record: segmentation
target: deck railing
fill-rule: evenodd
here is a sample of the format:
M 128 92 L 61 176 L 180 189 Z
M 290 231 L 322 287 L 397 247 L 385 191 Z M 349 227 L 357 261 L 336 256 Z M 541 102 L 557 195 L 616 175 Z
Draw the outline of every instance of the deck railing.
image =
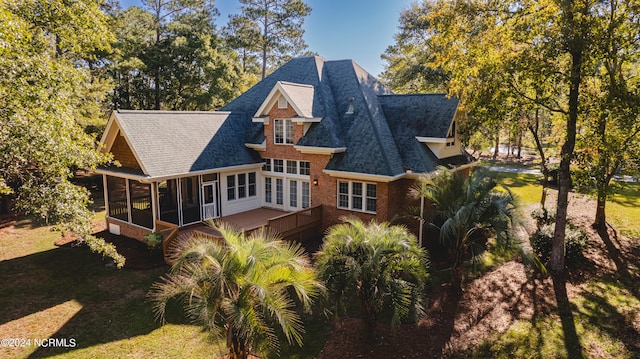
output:
M 280 234 L 284 239 L 292 235 L 300 233 L 319 225 L 322 219 L 322 205 L 317 206 L 286 214 L 268 220 L 267 227 L 271 230 Z
M 177 225 L 159 220 L 156 220 L 156 232 L 161 233 L 163 236 L 162 247 L 164 259 L 166 264 L 172 265 L 174 261 L 173 251 L 177 245 L 178 233 L 178 227 Z
M 322 206 L 321 205 L 290 213 L 287 213 L 277 217 L 269 219 L 265 227 L 269 230 L 278 234 L 283 238 L 290 239 L 294 236 L 316 227 L 320 226 L 322 219 Z M 170 265 L 174 263 L 180 249 L 180 242 L 185 237 L 184 233 L 178 236 L 178 226 L 164 221 L 156 220 L 156 232 L 162 233 L 164 238 L 162 244 L 165 262 Z M 202 232 L 199 233 L 217 240 L 218 237 Z

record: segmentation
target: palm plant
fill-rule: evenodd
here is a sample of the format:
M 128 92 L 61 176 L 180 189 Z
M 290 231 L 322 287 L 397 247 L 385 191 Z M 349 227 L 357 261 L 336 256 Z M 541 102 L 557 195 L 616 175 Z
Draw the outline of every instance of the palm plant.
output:
M 461 289 L 464 272 L 465 261 L 470 258 L 474 259 L 486 249 L 487 240 L 491 237 L 496 237 L 497 248 L 504 248 L 512 245 L 510 233 L 515 215 L 514 199 L 511 193 L 495 190 L 496 182 L 484 175 L 483 171 L 476 171 L 466 178 L 460 173 L 441 167 L 433 176 L 422 178 L 415 188 L 418 195 L 431 202 L 433 209 L 426 221 L 432 226 L 438 229 L 440 242 L 448 249 L 451 261 L 451 288 L 456 291 Z
M 263 352 L 267 349 L 278 350 L 279 343 L 276 328 L 280 329 L 290 343 L 302 344 L 303 324 L 296 308 L 296 300 L 308 311 L 313 300 L 323 288 L 316 278 L 316 274 L 300 245 L 285 242 L 262 230 L 248 235 L 224 224 L 214 226 L 224 237 L 218 241 L 201 237 L 192 237 L 169 273 L 153 285 L 149 293 L 157 318 L 163 322 L 167 303 L 172 297 L 181 300 L 188 318 L 201 325 L 207 331 L 221 338 L 225 337 L 230 359 L 247 358 L 250 352 Z
M 368 337 L 372 338 L 379 318 L 385 308 L 391 313 L 391 327 L 397 326 L 401 320 L 412 315 L 416 320 L 424 315 L 424 286 L 427 275 L 426 269 L 428 265 L 426 253 L 417 245 L 415 237 L 403 226 L 391 226 L 387 223 L 378 224 L 372 221 L 368 225 L 356 218 L 343 218 L 344 223 L 332 226 L 328 231 L 321 249 L 317 254 L 316 267 L 328 290 L 336 306 L 336 314 L 341 311 L 344 301 L 357 296 Z

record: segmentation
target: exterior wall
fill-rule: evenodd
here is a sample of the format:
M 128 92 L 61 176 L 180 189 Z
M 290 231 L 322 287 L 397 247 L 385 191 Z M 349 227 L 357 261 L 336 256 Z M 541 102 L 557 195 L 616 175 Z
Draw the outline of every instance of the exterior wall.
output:
M 126 141 L 122 135 L 118 134 L 115 139 L 113 145 L 111 149 L 111 153 L 113 154 L 115 160 L 119 161 L 123 166 L 133 168 L 140 168 L 140 167 L 132 151 L 128 145 Z
M 274 119 L 290 119 L 298 115 L 290 105 L 288 105 L 287 109 L 278 109 L 277 104 L 268 112 L 269 120 L 264 126 L 264 132 L 266 139 L 266 151 L 260 153 L 263 158 L 281 158 L 295 160 L 308 160 L 306 156 L 294 149 L 293 145 L 277 144 L 274 143 Z M 294 132 L 293 137 L 293 143 L 296 144 L 301 139 L 304 134 L 304 127 L 302 123 L 294 123 L 293 128 Z
M 261 207 L 262 183 L 260 173 L 260 169 L 256 168 L 255 170 L 248 170 L 237 172 L 219 172 L 220 194 L 219 193 L 221 206 L 220 210 L 221 216 L 226 216 L 247 211 Z M 227 176 L 232 175 L 236 175 L 242 173 L 248 174 L 250 172 L 256 172 L 256 196 L 250 197 L 248 195 L 248 187 L 247 190 L 247 198 L 228 200 L 227 189 Z
M 333 177 L 323 172 L 331 158 L 331 155 L 304 154 L 300 153 L 291 145 L 274 144 L 274 131 L 273 127 L 274 119 L 287 119 L 297 116 L 296 112 L 290 106 L 286 109 L 278 109 L 275 104 L 269 112 L 269 120 L 264 126 L 266 141 L 266 150 L 259 154 L 264 158 L 310 161 L 311 200 L 311 206 L 323 205 L 323 213 L 322 230 L 340 222 L 342 216 L 355 216 L 366 222 L 373 220 L 380 222 L 392 221 L 396 215 L 404 211 L 406 203 L 405 198 L 414 181 L 409 179 L 402 179 L 388 183 L 376 182 L 376 214 L 342 209 L 337 207 L 337 184 L 339 180 L 355 181 L 351 179 Z M 300 123 L 294 123 L 294 144 L 298 142 L 304 134 L 304 125 Z M 260 193 L 261 198 L 264 184 L 261 182 Z M 313 182 L 317 177 L 318 185 L 314 187 Z M 362 182 L 371 183 L 371 181 L 363 180 Z
M 114 218 L 106 217 L 107 225 L 107 229 L 112 233 L 114 233 L 114 226 L 119 226 L 120 233 L 118 234 L 128 237 L 136 239 L 142 242 L 145 235 L 152 232 L 151 230 L 147 229 L 124 222 Z

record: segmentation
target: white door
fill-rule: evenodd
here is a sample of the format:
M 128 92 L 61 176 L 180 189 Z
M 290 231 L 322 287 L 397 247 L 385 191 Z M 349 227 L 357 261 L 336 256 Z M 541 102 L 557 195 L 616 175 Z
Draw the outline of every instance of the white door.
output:
M 215 182 L 207 182 L 203 183 L 202 188 L 202 193 L 203 203 L 202 201 L 203 220 L 213 219 L 219 217 L 218 201 L 218 190 L 217 181 Z

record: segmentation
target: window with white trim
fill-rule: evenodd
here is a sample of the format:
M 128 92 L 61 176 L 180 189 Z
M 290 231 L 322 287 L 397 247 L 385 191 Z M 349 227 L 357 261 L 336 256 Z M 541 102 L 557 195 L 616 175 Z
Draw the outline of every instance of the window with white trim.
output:
M 251 172 L 249 173 L 241 173 L 239 174 L 227 175 L 227 200 L 231 201 L 238 199 L 243 199 L 249 197 L 254 197 L 257 195 L 256 172 Z
M 291 119 L 274 119 L 274 144 L 293 144 L 293 123 Z
M 265 191 L 264 196 L 266 204 L 267 203 L 272 203 L 272 193 L 273 189 L 272 184 L 272 178 L 268 177 L 266 177 L 265 180 Z
M 264 197 L 264 203 L 270 206 L 287 210 L 292 210 L 309 208 L 311 204 L 310 167 L 310 162 L 297 160 L 265 158 L 263 167 L 264 181 L 263 193 Z
M 298 172 L 298 162 L 294 160 L 288 160 L 286 161 L 287 165 L 287 174 L 297 174 Z
M 310 162 L 308 161 L 299 161 L 299 174 L 302 175 L 310 175 Z
M 273 162 L 273 171 L 276 172 L 283 173 L 284 171 L 284 161 L 281 159 L 274 159 Z
M 376 213 L 377 197 L 377 184 L 352 181 L 338 181 L 338 200 L 337 207 L 343 209 L 372 213 Z
M 291 174 L 293 175 L 308 176 L 310 175 L 310 161 L 302 161 L 279 159 L 263 158 L 264 162 L 262 170 L 265 172 L 271 172 Z

